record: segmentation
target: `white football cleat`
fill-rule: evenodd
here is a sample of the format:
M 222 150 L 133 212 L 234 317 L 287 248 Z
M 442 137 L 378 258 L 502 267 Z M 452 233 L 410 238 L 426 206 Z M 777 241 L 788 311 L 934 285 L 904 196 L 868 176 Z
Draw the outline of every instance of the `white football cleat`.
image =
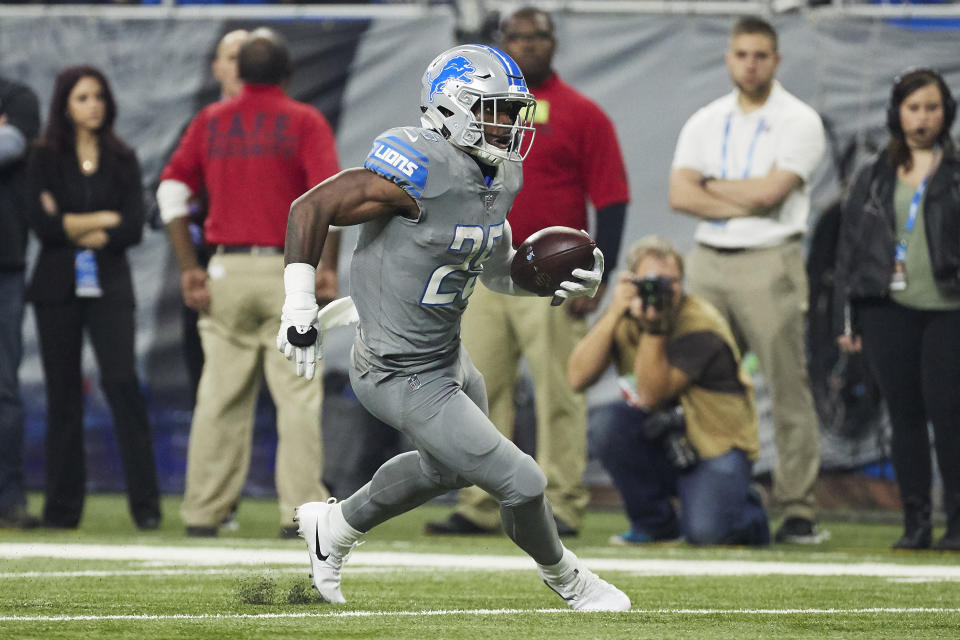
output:
M 306 542 L 310 558 L 312 582 L 322 601 L 330 603 L 342 603 L 347 602 L 341 592 L 341 568 L 357 543 L 345 549 L 330 540 L 328 521 L 330 512 L 336 502 L 336 498 L 329 498 L 327 502 L 310 502 L 297 507 L 294 519 L 300 526 L 298 533 Z
M 555 582 L 548 580 L 539 568 L 538 571 L 545 584 L 563 598 L 572 609 L 582 611 L 630 611 L 631 602 L 628 596 L 619 589 L 602 579 L 584 566 L 578 561 L 575 569 L 568 573 L 566 578 Z

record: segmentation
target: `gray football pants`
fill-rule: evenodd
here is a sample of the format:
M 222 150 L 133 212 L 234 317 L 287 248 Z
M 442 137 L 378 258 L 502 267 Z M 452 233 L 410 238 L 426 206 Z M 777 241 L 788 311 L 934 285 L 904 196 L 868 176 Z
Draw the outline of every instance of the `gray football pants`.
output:
M 372 414 L 402 432 L 417 449 L 396 456 L 381 466 L 370 481 L 342 503 L 343 516 L 352 527 L 363 532 L 450 490 L 476 484 L 495 497 L 500 504 L 502 524 L 507 535 L 539 564 L 550 565 L 560 561 L 562 550 L 550 506 L 543 495 L 547 479 L 534 460 L 501 434 L 487 417 L 487 400 L 483 379 L 462 347 L 459 358 L 449 366 L 411 376 L 362 372 L 351 366 L 350 379 L 357 397 Z

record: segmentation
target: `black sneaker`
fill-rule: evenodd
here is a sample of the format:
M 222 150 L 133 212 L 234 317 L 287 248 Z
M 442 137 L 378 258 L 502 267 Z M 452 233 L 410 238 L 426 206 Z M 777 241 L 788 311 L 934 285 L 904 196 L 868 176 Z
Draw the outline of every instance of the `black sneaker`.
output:
M 949 532 L 935 542 L 933 546 L 934 549 L 940 551 L 960 551 L 960 534 Z
M 32 529 L 40 526 L 41 522 L 39 518 L 27 512 L 23 506 L 17 505 L 0 514 L 0 528 L 5 529 Z
M 457 513 L 453 513 L 444 521 L 427 522 L 425 525 L 425 533 L 435 535 L 490 535 L 499 533 L 499 529 L 492 529 L 480 526 L 463 516 Z
M 145 531 L 157 530 L 159 528 L 161 520 L 159 516 L 149 516 L 135 520 L 138 530 Z
M 799 517 L 787 517 L 777 531 L 774 539 L 776 543 L 809 544 L 819 544 L 829 539 L 830 535 L 828 531 L 821 531 L 813 520 Z
M 579 535 L 579 530 L 575 528 L 563 520 L 554 516 L 558 534 L 561 537 L 575 537 Z

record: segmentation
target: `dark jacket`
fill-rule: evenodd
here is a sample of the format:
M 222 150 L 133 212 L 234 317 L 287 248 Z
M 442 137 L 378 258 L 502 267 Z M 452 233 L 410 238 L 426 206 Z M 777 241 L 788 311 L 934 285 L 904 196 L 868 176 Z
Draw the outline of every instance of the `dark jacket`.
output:
M 31 226 L 41 242 L 41 249 L 27 291 L 27 299 L 35 303 L 63 303 L 74 299 L 75 279 L 74 264 L 76 247 L 66 235 L 62 219 L 62 213 L 84 213 L 105 210 L 118 211 L 123 219 L 119 226 L 107 230 L 109 241 L 105 247 L 95 251 L 104 300 L 133 304 L 134 297 L 130 270 L 125 251 L 126 247 L 140 242 L 144 223 L 144 210 L 140 169 L 134 152 L 102 149 L 98 171 L 89 177 L 81 173 L 74 150 L 59 152 L 44 146 L 37 146 L 31 154 L 28 170 L 28 192 L 31 199 L 28 211 Z M 47 214 L 40 204 L 40 192 L 48 190 L 57 202 L 58 212 L 54 215 Z
M 842 208 L 835 274 L 836 312 L 834 322 L 836 336 L 843 333 L 845 322 L 842 314 L 850 301 L 868 298 L 884 298 L 888 296 L 891 276 L 893 272 L 896 237 L 893 203 L 898 171 L 888 162 L 885 149 L 870 164 L 859 171 Z M 927 187 L 922 211 L 935 283 L 945 292 L 960 294 L 960 158 L 953 149 L 947 151 Z
M 25 210 L 25 176 L 26 158 L 21 158 L 0 167 L 0 271 L 17 271 L 24 269 L 27 226 Z M 29 143 L 37 136 L 39 128 L 39 109 L 37 97 L 33 91 L 24 85 L 0 78 L 0 114 L 5 115 L 9 124 L 19 129 Z

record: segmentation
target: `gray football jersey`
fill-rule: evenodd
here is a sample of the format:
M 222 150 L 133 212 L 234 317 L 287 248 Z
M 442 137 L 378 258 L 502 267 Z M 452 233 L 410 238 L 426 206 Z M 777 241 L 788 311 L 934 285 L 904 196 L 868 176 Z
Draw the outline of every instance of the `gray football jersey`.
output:
M 400 186 L 419 204 L 420 214 L 416 221 L 399 215 L 382 217 L 361 225 L 358 243 L 353 255 L 350 274 L 351 293 L 359 315 L 357 355 L 383 371 L 419 372 L 455 358 L 459 348 L 460 319 L 486 260 L 502 237 L 506 216 L 522 184 L 521 162 L 503 161 L 489 185 L 475 160 L 433 131 L 412 127 L 392 128 L 377 137 L 363 166 Z

